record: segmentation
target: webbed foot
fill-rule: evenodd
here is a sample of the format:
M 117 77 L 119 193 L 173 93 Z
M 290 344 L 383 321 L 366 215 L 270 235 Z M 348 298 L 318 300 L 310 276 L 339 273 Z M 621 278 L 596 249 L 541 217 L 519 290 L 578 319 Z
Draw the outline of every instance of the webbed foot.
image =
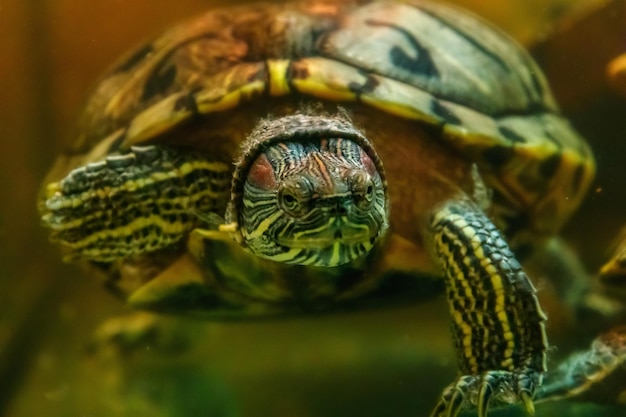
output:
M 512 404 L 521 403 L 528 415 L 534 415 L 534 405 L 533 401 L 534 393 L 539 381 L 539 376 L 534 370 L 527 369 L 514 372 L 499 370 L 487 371 L 480 375 L 464 375 L 459 377 L 451 384 L 445 388 L 438 403 L 431 414 L 431 417 L 456 417 L 462 409 L 477 408 L 478 417 L 486 417 L 490 409 Z

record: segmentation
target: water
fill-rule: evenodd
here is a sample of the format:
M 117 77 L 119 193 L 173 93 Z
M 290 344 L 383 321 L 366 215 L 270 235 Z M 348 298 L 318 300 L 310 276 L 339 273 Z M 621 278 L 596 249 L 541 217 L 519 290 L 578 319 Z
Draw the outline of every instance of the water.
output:
M 59 1 L 4 1 L 0 12 L 0 46 L 0 226 L 0 416 L 190 416 L 200 409 L 216 417 L 247 416 L 426 416 L 443 387 L 455 376 L 454 354 L 448 335 L 448 315 L 442 298 L 413 307 L 267 322 L 221 324 L 172 319 L 164 325 L 193 333 L 194 343 L 186 350 L 169 340 L 147 338 L 138 350 L 123 355 L 111 349 L 88 350 L 95 329 L 106 319 L 129 311 L 75 266 L 62 264 L 57 250 L 47 242 L 45 231 L 40 228 L 34 205 L 40 183 L 72 126 L 87 91 L 99 74 L 124 51 L 171 23 L 206 8 L 207 1 L 187 0 L 176 2 L 138 0 L 126 5 L 115 1 L 86 2 L 78 0 Z M 567 2 L 477 2 L 457 1 L 491 18 L 529 45 L 547 74 L 564 111 L 595 149 L 599 170 L 589 196 L 563 233 L 592 271 L 606 258 L 605 247 L 625 221 L 626 196 L 623 192 L 626 130 L 625 99 L 606 86 L 603 66 L 623 49 L 623 11 L 619 1 L 543 42 L 530 41 L 550 27 L 545 23 L 564 10 Z M 536 415 L 599 416 L 626 415 L 625 409 L 563 402 L 538 406 Z M 552 339 L 564 351 L 574 345 L 586 346 L 587 341 L 572 335 L 572 317 L 548 306 Z M 515 408 L 496 415 L 523 415 Z

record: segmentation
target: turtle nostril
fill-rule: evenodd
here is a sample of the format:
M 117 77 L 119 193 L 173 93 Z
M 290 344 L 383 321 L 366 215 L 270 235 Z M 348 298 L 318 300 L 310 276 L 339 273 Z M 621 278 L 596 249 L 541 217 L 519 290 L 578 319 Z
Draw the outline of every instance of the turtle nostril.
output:
M 343 198 L 330 198 L 318 201 L 318 207 L 321 207 L 328 216 L 335 217 L 343 217 L 348 215 L 350 202 Z
M 341 239 L 342 239 L 342 234 L 341 230 L 336 230 L 338 231 L 335 231 L 334 235 L 334 239 L 338 240 Z
M 330 214 L 334 216 L 346 216 L 347 214 L 347 210 L 341 202 L 337 202 L 330 210 Z

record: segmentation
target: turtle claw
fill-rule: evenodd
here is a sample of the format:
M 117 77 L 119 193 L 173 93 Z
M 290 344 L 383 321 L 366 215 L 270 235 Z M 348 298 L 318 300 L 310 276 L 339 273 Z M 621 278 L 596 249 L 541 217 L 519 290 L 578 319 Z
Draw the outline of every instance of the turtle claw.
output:
M 453 383 L 446 388 L 442 394 L 441 398 L 431 414 L 430 417 L 456 417 L 467 402 L 467 394 L 471 392 L 477 378 L 476 376 L 466 375 L 460 377 Z
M 465 401 L 465 390 L 458 383 L 452 394 L 447 410 L 446 417 L 457 417 Z
M 444 395 L 445 397 L 445 392 L 442 396 L 442 397 L 434 408 L 429 417 L 443 417 L 446 410 L 446 404 L 443 399 Z
M 519 397 L 526 413 L 530 416 L 534 416 L 535 414 L 535 409 L 533 400 L 531 395 L 526 391 L 521 391 L 519 395 Z
M 487 417 L 488 406 L 494 392 L 491 383 L 487 377 L 483 379 L 478 397 L 477 411 L 478 417 Z
M 456 417 L 462 409 L 476 408 L 478 417 L 487 417 L 489 410 L 495 408 L 520 403 L 528 415 L 534 415 L 534 405 L 533 401 L 534 389 L 537 385 L 538 374 L 531 370 L 517 371 L 513 372 L 500 370 L 486 371 L 481 375 L 465 375 L 460 377 L 443 391 L 441 398 L 429 417 Z

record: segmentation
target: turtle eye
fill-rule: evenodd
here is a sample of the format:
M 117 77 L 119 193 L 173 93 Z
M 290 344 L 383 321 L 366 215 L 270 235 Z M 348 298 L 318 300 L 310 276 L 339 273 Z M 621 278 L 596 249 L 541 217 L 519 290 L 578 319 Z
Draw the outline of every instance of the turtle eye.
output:
M 355 204 L 359 207 L 364 208 L 369 207 L 374 199 L 374 184 L 367 174 L 364 172 L 356 172 L 350 176 L 350 186 Z
M 295 217 L 300 217 L 304 215 L 308 212 L 308 187 L 304 184 L 296 183 L 298 184 L 287 184 L 280 189 L 278 194 L 279 205 L 285 212 Z
M 294 195 L 289 193 L 290 192 L 284 192 L 281 196 L 281 200 L 283 207 L 289 211 L 292 211 L 297 209 L 299 204 L 297 199 Z
M 369 207 L 372 203 L 374 198 L 374 187 L 371 182 L 360 190 L 353 191 L 353 197 L 355 204 L 359 207 L 364 209 Z

